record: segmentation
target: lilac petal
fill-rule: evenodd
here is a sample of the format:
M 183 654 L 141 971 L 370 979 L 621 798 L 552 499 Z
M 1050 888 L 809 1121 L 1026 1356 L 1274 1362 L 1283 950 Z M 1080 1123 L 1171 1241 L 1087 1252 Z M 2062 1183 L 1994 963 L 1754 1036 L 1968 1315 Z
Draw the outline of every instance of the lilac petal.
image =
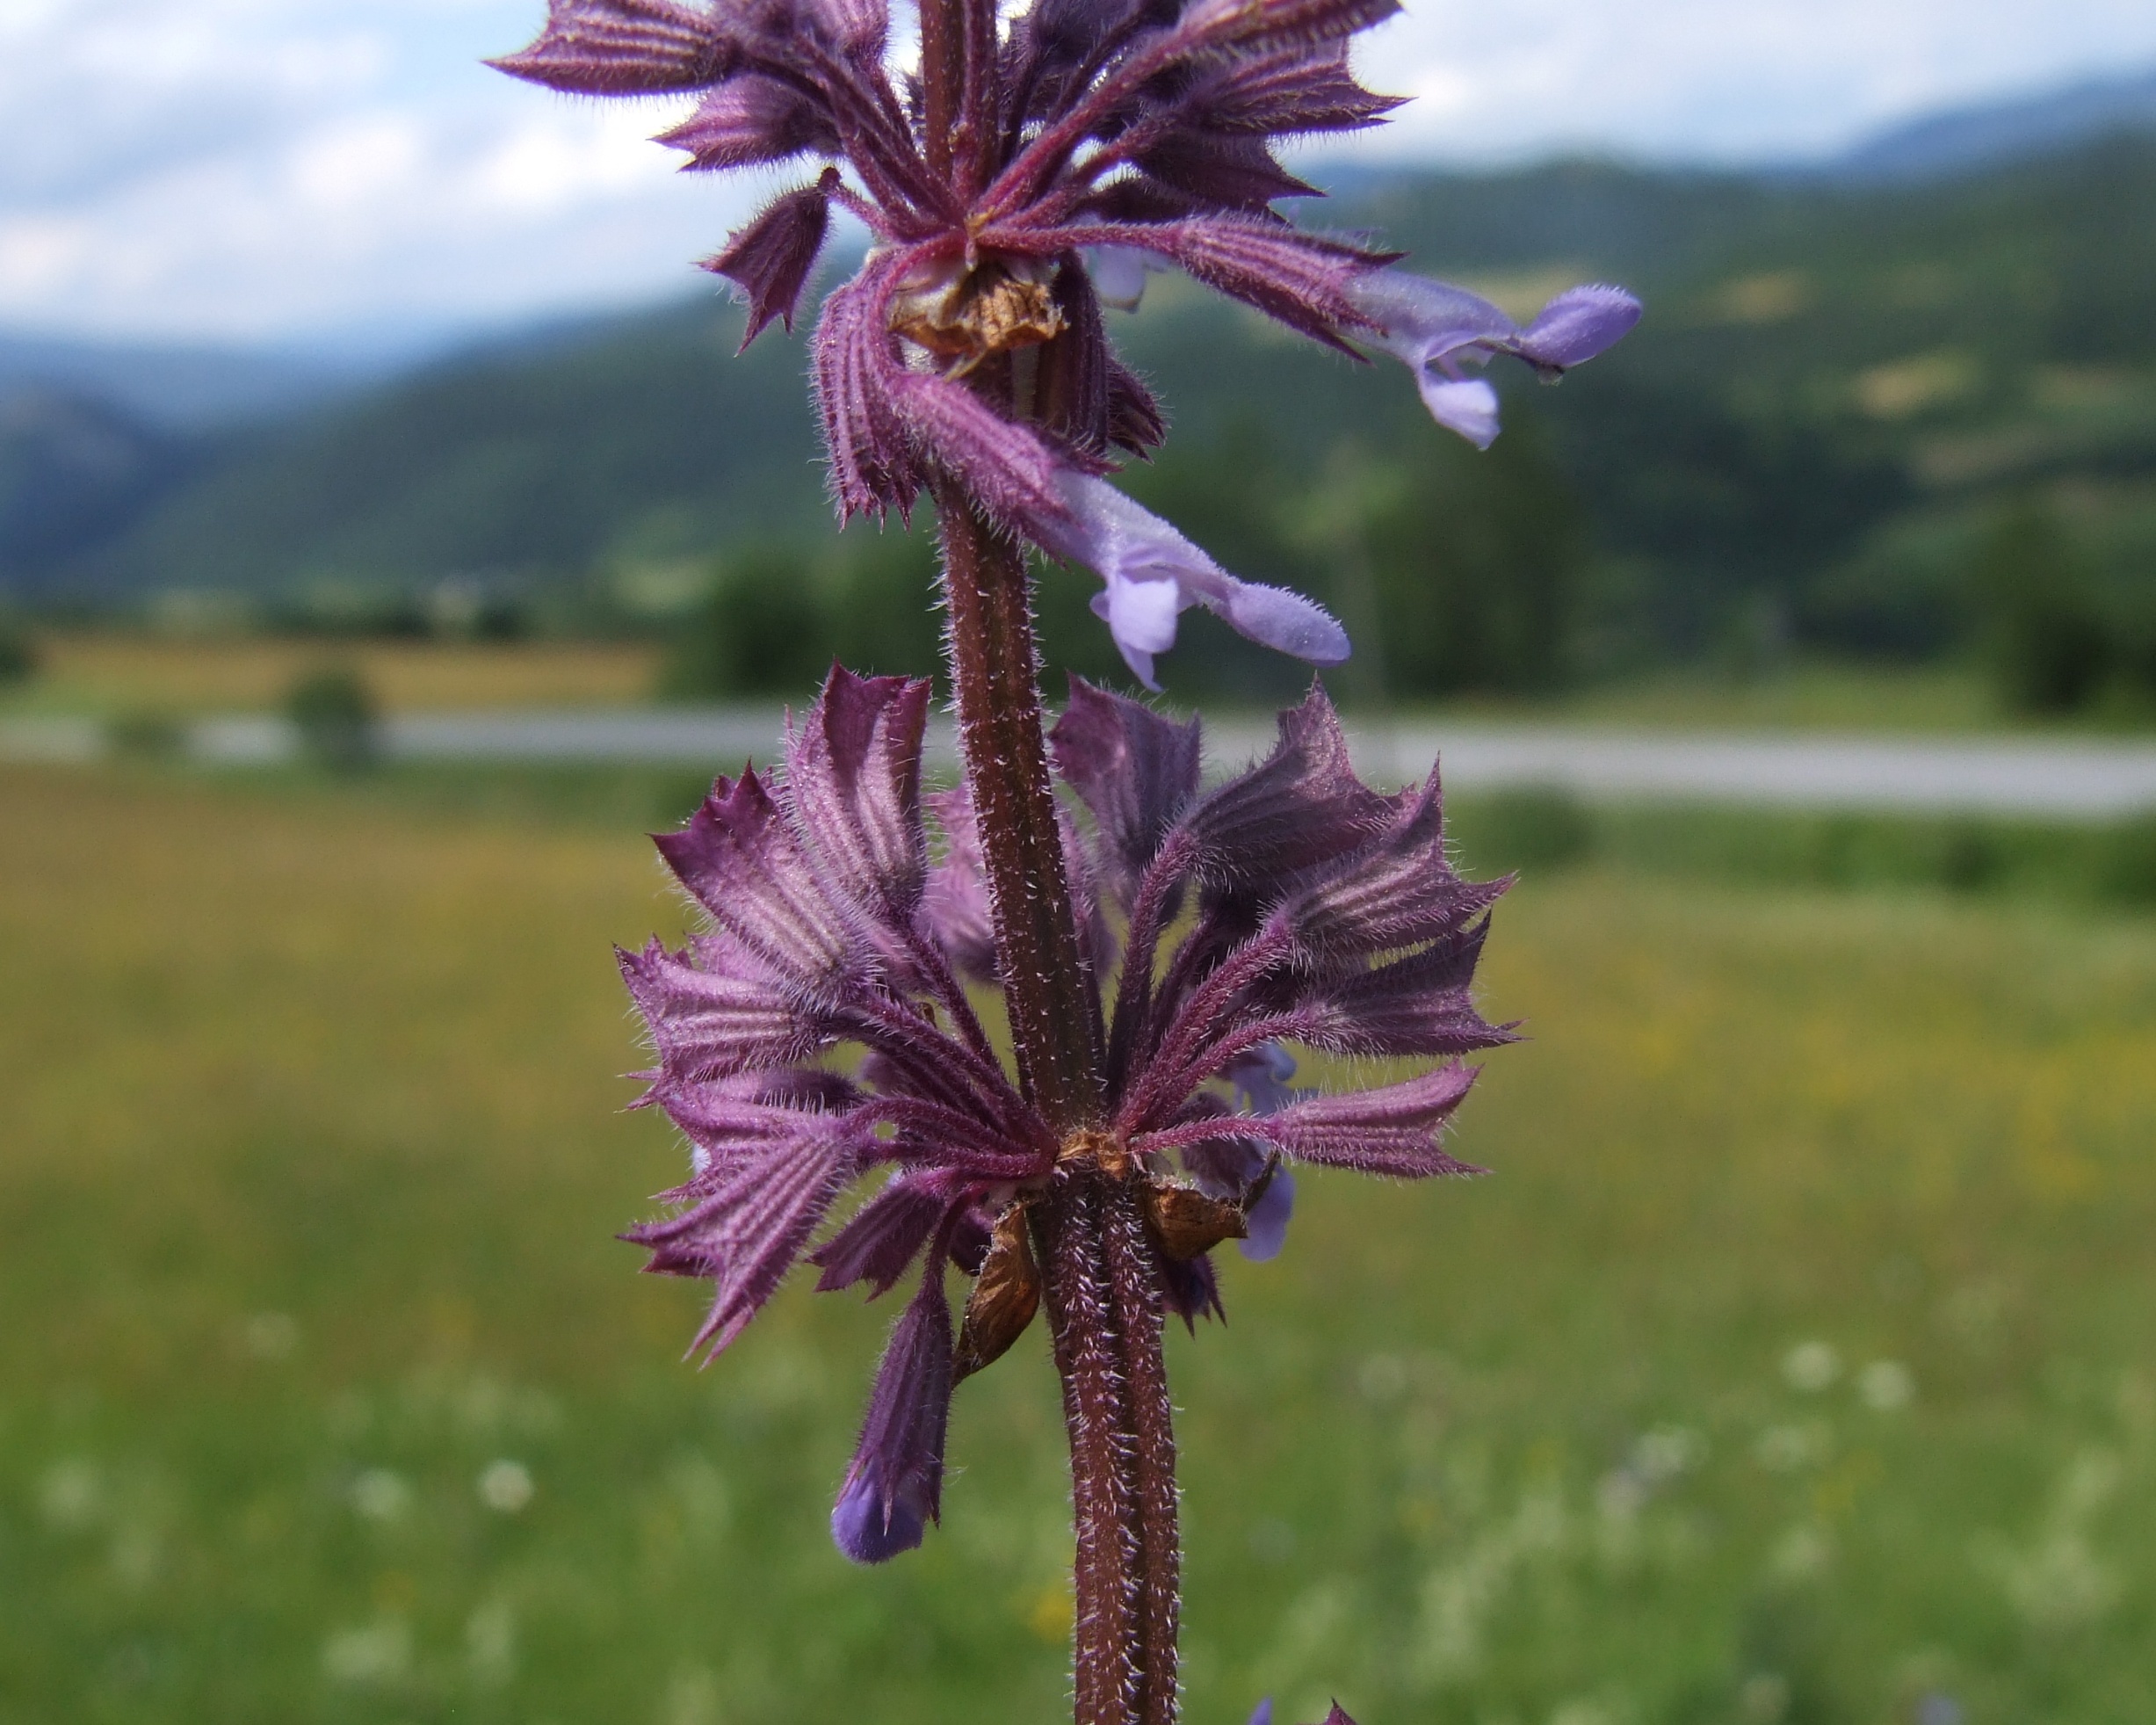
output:
M 1598 284 L 1572 287 L 1552 300 L 1522 334 L 1516 349 L 1520 356 L 1545 374 L 1552 376 L 1597 355 L 1623 337 L 1639 321 L 1642 309 L 1639 301 L 1625 290 L 1612 286 Z
M 1277 1257 L 1284 1247 L 1287 1228 L 1292 1212 L 1295 1187 L 1293 1178 L 1284 1168 L 1276 1168 L 1263 1192 L 1246 1214 L 1247 1236 L 1238 1242 L 1238 1250 L 1248 1261 L 1266 1263 Z
M 749 313 L 742 346 L 744 350 L 774 318 L 782 318 L 789 333 L 801 296 L 828 229 L 828 189 L 836 181 L 836 170 L 826 170 L 825 181 L 779 196 L 746 227 L 733 234 L 725 250 L 699 266 L 735 281 L 748 297 Z
M 652 1272 L 710 1278 L 714 1283 L 713 1305 L 691 1348 L 705 1347 L 713 1358 L 734 1340 L 773 1294 L 838 1194 L 859 1171 L 857 1128 L 844 1118 L 801 1114 L 799 1134 L 715 1173 L 709 1190 L 686 1214 L 632 1229 L 622 1237 L 652 1249 L 648 1269 Z
M 1028 525 L 1033 538 L 1053 555 L 1095 569 L 1106 584 L 1091 606 L 1107 623 L 1120 651 L 1142 685 L 1154 689 L 1152 656 L 1174 645 L 1178 612 L 1201 603 L 1246 635 L 1272 647 L 1333 663 L 1346 656 L 1349 644 L 1337 624 L 1313 603 L 1281 590 L 1245 583 L 1226 573 L 1199 547 L 1105 481 L 1065 467 L 1056 475 L 1056 489 L 1065 508 L 1060 518 L 1038 518 Z
M 1136 312 L 1139 308 L 1147 283 L 1149 254 L 1137 248 L 1124 246 L 1086 247 L 1082 256 L 1100 303 L 1126 312 Z
M 1481 344 L 1508 344 L 1518 333 L 1518 326 L 1496 305 L 1463 288 L 1395 269 L 1364 273 L 1354 280 L 1348 293 L 1358 310 L 1376 327 L 1372 340 L 1414 366 L 1427 366 L 1464 348 Z
M 1480 448 L 1487 448 L 1499 432 L 1498 399 L 1487 382 L 1461 377 L 1459 365 L 1496 353 L 1513 353 L 1551 379 L 1607 348 L 1632 327 L 1641 312 L 1638 300 L 1622 289 L 1602 285 L 1571 288 L 1549 302 L 1530 328 L 1523 331 L 1497 307 L 1463 288 L 1390 269 L 1362 276 L 1348 290 L 1358 310 L 1378 329 L 1370 339 L 1411 367 L 1432 418 Z
M 731 169 L 780 161 L 812 149 L 828 155 L 838 154 L 839 138 L 828 113 L 803 93 L 776 80 L 750 73 L 732 78 L 708 95 L 689 120 L 655 136 L 655 141 L 690 154 L 685 170 L 707 170 Z
M 893 393 L 906 374 L 895 353 L 887 320 L 892 284 L 908 265 L 908 253 L 897 250 L 865 266 L 857 277 L 827 297 L 812 343 L 814 376 L 833 500 L 843 522 L 857 512 L 882 517 L 893 508 L 907 518 L 922 481 L 894 406 Z
M 1344 629 L 1331 615 L 1308 598 L 1290 590 L 1254 583 L 1236 583 L 1225 596 L 1224 615 L 1232 627 L 1248 639 L 1315 665 L 1328 666 L 1343 663 L 1350 656 L 1351 648 Z
M 946 1427 L 953 1380 L 951 1318 L 942 1288 L 943 1262 L 936 1258 L 918 1293 L 894 1328 L 878 1372 L 858 1445 L 833 1510 L 830 1531 L 840 1550 L 857 1564 L 879 1563 L 921 1544 L 928 1521 L 938 1518 Z
M 897 677 L 863 678 L 835 665 L 799 732 L 789 736 L 785 794 L 800 831 L 814 835 L 817 859 L 838 888 L 859 905 L 894 925 L 908 924 L 922 895 L 928 859 L 919 793 L 922 752 L 931 684 Z
M 1287 1085 L 1297 1071 L 1297 1062 L 1278 1041 L 1270 1040 L 1259 1043 L 1234 1059 L 1223 1070 L 1222 1075 L 1230 1084 L 1240 1108 L 1248 1113 L 1270 1113 L 1296 1098 Z
M 1458 434 L 1479 450 L 1487 450 L 1501 431 L 1499 400 L 1493 387 L 1484 380 L 1452 380 L 1426 370 L 1418 373 L 1419 393 L 1436 423 Z
M 1207 1195 L 1231 1202 L 1241 1203 L 1271 1158 L 1267 1149 L 1245 1137 L 1221 1136 L 1183 1146 L 1179 1155 L 1183 1167 Z M 1223 1131 L 1233 1129 L 1224 1124 Z
M 775 799 L 751 770 L 735 782 L 720 776 L 709 797 L 684 830 L 655 837 L 655 844 L 683 884 L 722 927 L 777 969 L 801 982 L 821 987 L 831 983 L 851 959 L 855 943 L 843 914 L 829 901 Z
M 1113 568 L 1103 572 L 1105 587 L 1089 601 L 1089 608 L 1107 625 L 1120 653 L 1137 681 L 1157 693 L 1161 689 L 1154 672 L 1154 656 L 1173 648 L 1176 637 L 1178 612 L 1184 607 L 1183 590 L 1173 579 L 1156 577 L 1132 580 Z
M 1272 1725 L 1273 1710 L 1271 1698 L 1267 1697 L 1261 1700 L 1250 1718 L 1248 1725 Z
M 597 95 L 627 95 L 693 90 L 715 83 L 738 62 L 740 48 L 708 11 L 664 0 L 549 0 L 548 18 L 541 34 L 527 49 L 486 63 L 511 75 L 562 91 Z
M 1331 1707 L 1325 1721 L 1320 1721 L 1320 1725 L 1356 1725 L 1354 1721 L 1337 1703 L 1334 1702 Z
M 1086 805 L 1100 834 L 1102 856 L 1119 898 L 1127 907 L 1171 825 L 1196 795 L 1200 772 L 1201 729 L 1197 719 L 1178 724 L 1134 700 L 1102 690 L 1073 675 L 1068 702 L 1049 736 L 1058 773 Z
M 879 1296 L 901 1279 L 951 1207 L 950 1196 L 918 1176 L 899 1175 L 864 1206 L 837 1233 L 808 1256 L 823 1271 L 815 1287 L 819 1292 L 837 1291 L 862 1282 L 871 1283 L 871 1298 Z

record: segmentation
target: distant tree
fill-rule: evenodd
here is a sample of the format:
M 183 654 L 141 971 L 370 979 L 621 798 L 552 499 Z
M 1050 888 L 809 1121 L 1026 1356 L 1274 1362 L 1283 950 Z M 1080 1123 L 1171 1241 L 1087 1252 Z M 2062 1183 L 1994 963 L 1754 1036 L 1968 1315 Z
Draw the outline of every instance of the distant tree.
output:
M 1381 463 L 1392 483 L 1374 487 L 1362 525 L 1388 680 L 1395 695 L 1440 696 L 1474 691 L 1526 692 L 1548 688 L 1562 681 L 1586 548 L 1580 505 L 1525 415 L 1516 413 L 1503 437 L 1482 454 L 1434 432 L 1396 438 Z
M 675 634 L 661 676 L 660 693 L 669 698 L 691 700 L 758 696 L 799 696 L 813 690 L 828 668 L 834 645 L 830 614 L 814 570 L 804 555 L 785 547 L 767 545 L 748 547 L 723 558 L 707 598 L 696 615 Z
M 304 751 L 318 765 L 336 772 L 357 772 L 373 765 L 379 754 L 379 707 L 372 691 L 354 667 L 329 664 L 303 675 L 293 685 L 286 699 L 286 714 L 299 733 Z
M 27 628 L 11 618 L 0 614 L 0 685 L 25 681 L 34 674 L 38 667 L 39 656 L 36 645 Z
M 2093 593 L 2083 560 L 2053 511 L 2038 502 L 2019 504 L 2004 515 L 1979 547 L 1972 582 L 1980 621 L 1980 641 L 2003 704 L 2011 710 L 2029 714 L 2065 714 L 2086 705 L 2113 669 L 2111 638 Z
M 894 519 L 879 530 L 872 523 L 857 524 L 842 537 L 828 583 L 829 639 L 828 651 L 850 667 L 868 673 L 921 675 L 941 664 L 942 619 L 938 605 L 934 520 L 928 511 L 919 511 L 909 531 Z

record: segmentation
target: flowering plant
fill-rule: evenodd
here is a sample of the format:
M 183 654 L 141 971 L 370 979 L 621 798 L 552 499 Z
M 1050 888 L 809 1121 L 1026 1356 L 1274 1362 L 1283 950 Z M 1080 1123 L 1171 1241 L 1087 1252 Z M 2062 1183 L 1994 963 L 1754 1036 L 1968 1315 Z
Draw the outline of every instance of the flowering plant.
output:
M 821 157 L 815 177 L 777 198 L 708 261 L 747 301 L 747 340 L 797 314 L 839 207 L 870 230 L 866 260 L 821 306 L 811 345 L 832 494 L 841 520 L 935 503 L 965 780 L 951 792 L 921 788 L 927 683 L 835 672 L 787 742 L 782 772 L 720 779 L 693 820 L 659 847 L 711 924 L 679 953 L 655 945 L 621 962 L 659 1052 L 649 1094 L 692 1143 L 694 1167 L 667 1217 L 634 1230 L 656 1270 L 710 1279 L 715 1296 L 698 1342 L 727 1346 L 806 1252 L 827 1287 L 886 1292 L 919 1265 L 916 1290 L 893 1332 L 830 1526 L 849 1557 L 879 1562 L 917 1544 L 937 1513 L 952 1388 L 1007 1350 L 1044 1306 L 1070 1432 L 1075 1544 L 1075 1714 L 1080 1725 L 1166 1725 L 1176 1717 L 1180 1543 L 1162 1323 L 1220 1309 L 1210 1251 L 1233 1238 L 1257 1256 L 1278 1249 L 1297 1160 L 1404 1178 L 1467 1171 L 1439 1139 L 1474 1076 L 1456 1057 L 1508 1039 L 1468 997 L 1494 887 L 1464 882 L 1446 861 L 1436 779 L 1389 796 L 1360 783 L 1321 690 L 1283 716 L 1273 752 L 1241 776 L 1202 790 L 1198 728 L 1080 682 L 1051 731 L 1039 699 L 1024 547 L 1090 567 L 1104 583 L 1094 603 L 1135 678 L 1150 688 L 1183 611 L 1201 605 L 1254 640 L 1322 666 L 1349 655 L 1339 623 L 1299 593 L 1240 580 L 1109 482 L 1118 460 L 1161 444 L 1162 410 L 1109 344 L 1102 308 L 1135 306 L 1148 271 L 1173 268 L 1354 357 L 1358 341 L 1402 359 L 1436 419 L 1482 446 L 1498 432 L 1498 398 L 1476 368 L 1506 353 L 1552 379 L 1624 335 L 1639 306 L 1617 287 L 1574 287 L 1523 327 L 1472 293 L 1397 271 L 1397 256 L 1286 223 L 1273 202 L 1313 193 L 1273 156 L 1275 140 L 1364 128 L 1398 105 L 1351 76 L 1349 39 L 1398 11 L 1397 0 L 1043 0 L 1011 17 L 994 0 L 919 0 L 918 65 L 900 65 L 885 0 L 552 0 L 544 32 L 502 69 L 558 90 L 604 97 L 698 92 L 696 112 L 659 137 L 702 170 Z M 1438 1062 L 1416 1077 L 1337 1095 L 1292 1091 L 1290 1046 Z M 844 1191 L 876 1171 L 885 1183 L 837 1231 L 810 1245 Z M 1001 995 L 1014 1069 L 985 1030 L 966 982 Z M 945 1290 L 951 1269 L 972 1279 L 956 1334 Z

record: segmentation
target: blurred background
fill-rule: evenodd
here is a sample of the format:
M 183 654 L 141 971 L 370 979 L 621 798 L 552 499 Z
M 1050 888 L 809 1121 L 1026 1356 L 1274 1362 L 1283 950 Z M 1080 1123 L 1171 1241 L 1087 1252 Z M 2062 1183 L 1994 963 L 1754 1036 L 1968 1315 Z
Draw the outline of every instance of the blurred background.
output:
M 1168 277 L 1112 333 L 1171 410 L 1170 446 L 1126 482 L 1239 573 L 1316 594 L 1359 643 L 1334 683 L 1370 773 L 1404 778 L 1443 748 L 1462 866 L 1522 875 L 1489 946 L 1485 1006 L 1533 1037 L 1493 1059 L 1457 1146 L 1494 1177 L 1429 1191 L 1311 1177 L 1284 1257 L 1225 1271 L 1231 1323 L 1173 1344 L 1187 1454 L 1190 1717 L 1234 1725 L 1265 1692 L 1306 1719 L 1335 1693 L 1367 1725 L 1954 1725 L 2156 1717 L 2156 11 L 2123 3 L 1431 1 L 1371 39 L 1365 81 L 1420 98 L 1387 133 L 1290 164 L 1333 194 L 1308 220 L 1369 231 L 1523 315 L 1574 280 L 1625 282 L 1649 307 L 1630 339 L 1553 392 L 1507 378 L 1506 435 L 1481 456 L 1431 427 L 1405 376 L 1310 351 Z M 1067 1529 L 1053 1375 L 1029 1345 L 960 1394 L 944 1530 L 887 1570 L 849 1570 L 822 1533 L 886 1317 L 792 1289 L 708 1373 L 678 1362 L 698 1301 L 610 1238 L 676 1177 L 679 1151 L 615 1076 L 641 1061 L 607 949 L 683 924 L 639 834 L 682 818 L 713 771 L 763 757 L 828 663 L 927 673 L 937 660 L 930 528 L 830 531 L 796 336 L 734 357 L 739 315 L 690 265 L 786 177 L 714 185 L 648 141 L 670 108 L 561 102 L 477 66 L 533 33 L 539 0 L 16 0 L 0 17 L 0 1722 L 1051 1721 L 1063 1709 Z M 1234 766 L 1303 677 L 1193 612 L 1162 676 Z M 1048 664 L 1125 685 L 1083 574 L 1040 571 Z

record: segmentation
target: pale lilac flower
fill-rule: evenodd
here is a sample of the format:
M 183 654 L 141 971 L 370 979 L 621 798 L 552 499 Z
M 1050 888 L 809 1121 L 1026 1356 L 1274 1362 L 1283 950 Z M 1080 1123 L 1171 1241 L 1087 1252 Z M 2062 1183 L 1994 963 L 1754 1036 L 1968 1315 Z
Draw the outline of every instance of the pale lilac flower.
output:
M 1271 1699 L 1268 1697 L 1261 1700 L 1248 1721 L 1248 1725 L 1272 1725 L 1273 1714 Z M 1322 1725 L 1355 1725 L 1354 1721 L 1335 1701 L 1331 1707 Z
M 715 1353 L 737 1336 L 804 1255 L 821 1269 L 817 1287 L 885 1294 L 918 1268 L 916 1291 L 893 1333 L 831 1520 L 835 1541 L 857 1562 L 879 1562 L 916 1544 L 939 1512 L 944 1432 L 953 1385 L 1007 1348 L 1028 1319 L 1027 1208 L 1063 1173 L 1071 1150 L 1006 1076 L 957 976 L 980 961 L 986 890 L 966 802 L 919 789 L 929 684 L 837 671 L 788 740 L 782 772 L 721 779 L 692 820 L 658 847 L 710 923 L 677 953 L 655 944 L 620 963 L 659 1055 L 647 1100 L 666 1111 L 691 1144 L 692 1178 L 664 1197 L 673 1214 L 631 1231 L 659 1272 L 710 1279 L 713 1302 L 696 1342 Z M 1355 779 L 1337 720 L 1320 692 L 1281 717 L 1277 746 L 1247 772 L 1201 791 L 1198 729 L 1077 681 L 1053 737 L 1057 768 L 1090 821 L 1070 832 L 1071 876 L 1103 989 L 1109 1116 L 1088 1152 L 1093 1169 L 1136 1184 L 1157 1226 L 1149 1239 L 1161 1300 L 1188 1322 L 1221 1308 L 1210 1250 L 1246 1234 L 1260 1257 L 1277 1250 L 1290 1196 L 1283 1159 L 1410 1178 L 1472 1172 L 1442 1149 L 1441 1133 L 1475 1077 L 1456 1057 L 1510 1040 L 1476 1012 L 1469 991 L 1489 908 L 1504 887 L 1465 882 L 1445 859 L 1436 784 L 1385 797 Z M 1406 1082 L 1337 1095 L 1288 1089 L 1294 1064 L 1283 1042 L 1350 1056 L 1421 1055 L 1446 1062 Z M 944 1289 L 947 1265 L 978 1279 L 955 1347 Z M 871 1175 L 881 1181 L 843 1225 L 811 1246 L 845 1192 Z M 847 1047 L 867 1051 L 854 1070 L 829 1064 Z M 1193 911 L 1164 965 L 1160 945 Z
M 1157 690 L 1153 657 L 1174 646 L 1180 612 L 1199 605 L 1220 616 L 1244 636 L 1320 666 L 1342 663 L 1350 653 L 1345 631 L 1322 607 L 1289 590 L 1241 580 L 1228 574 L 1172 526 L 1103 480 L 1067 468 L 1054 482 L 1065 512 L 1038 522 L 1035 534 L 1053 554 L 1094 569 L 1106 583 L 1090 606 L 1106 623 L 1131 672 L 1147 688 Z
M 1491 302 L 1460 287 L 1396 270 L 1365 274 L 1349 287 L 1349 298 L 1376 328 L 1362 337 L 1400 359 L 1414 372 L 1426 405 L 1437 423 L 1486 449 L 1500 430 L 1498 396 L 1486 380 L 1464 375 L 1462 366 L 1484 364 L 1493 354 L 1508 353 L 1530 364 L 1547 381 L 1607 349 L 1630 330 L 1640 315 L 1640 303 L 1624 290 L 1603 285 L 1575 286 L 1553 298 L 1524 330 Z
M 1166 263 L 1139 249 L 1125 246 L 1087 247 L 1082 253 L 1096 296 L 1103 306 L 1127 312 L 1136 312 L 1141 304 L 1148 274 L 1167 268 Z

